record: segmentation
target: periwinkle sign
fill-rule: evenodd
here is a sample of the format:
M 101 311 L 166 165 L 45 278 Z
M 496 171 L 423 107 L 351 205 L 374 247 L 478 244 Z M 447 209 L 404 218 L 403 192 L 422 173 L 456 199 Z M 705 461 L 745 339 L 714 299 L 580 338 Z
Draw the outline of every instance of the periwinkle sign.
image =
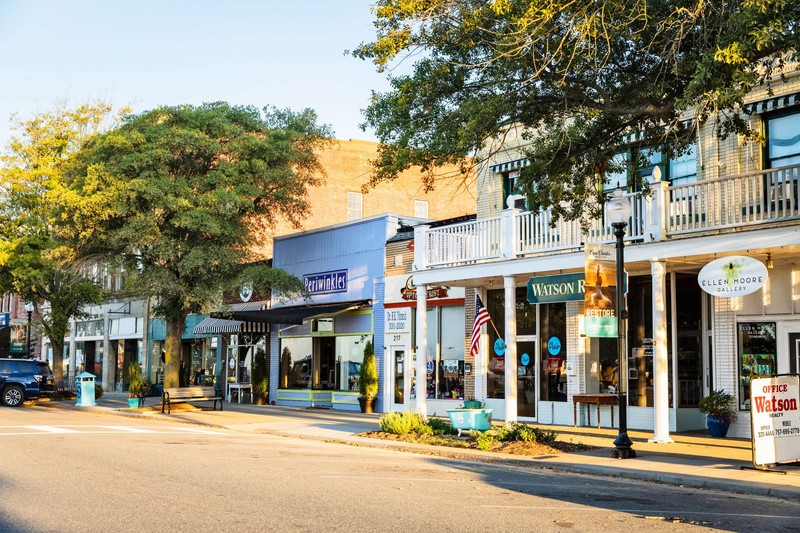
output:
M 323 294 L 330 293 L 347 292 L 347 269 L 313 274 L 303 276 L 303 282 L 306 289 L 310 294 Z

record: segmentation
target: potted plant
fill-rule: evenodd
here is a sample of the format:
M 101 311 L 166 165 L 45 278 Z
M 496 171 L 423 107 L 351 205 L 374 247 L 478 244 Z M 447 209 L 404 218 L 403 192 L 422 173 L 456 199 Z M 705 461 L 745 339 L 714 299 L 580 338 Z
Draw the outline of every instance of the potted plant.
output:
M 129 380 L 128 389 L 128 405 L 130 408 L 141 407 L 148 383 L 143 379 L 140 365 L 136 362 L 131 362 L 128 366 L 128 376 Z
M 253 359 L 252 378 L 252 387 L 254 398 L 255 405 L 267 405 L 268 383 L 266 353 L 263 348 L 258 348 Z
M 367 341 L 364 350 L 364 355 L 360 370 L 358 385 L 359 387 L 359 403 L 362 413 L 372 413 L 375 399 L 378 391 L 378 378 L 373 346 L 372 341 Z
M 477 400 L 476 401 L 474 397 L 467 397 L 465 401 L 464 402 L 464 408 L 469 409 L 479 409 L 483 407 L 483 402 Z
M 735 420 L 737 414 L 733 395 L 720 390 L 712 390 L 710 394 L 701 399 L 698 406 L 699 411 L 707 415 L 707 424 L 711 434 L 714 437 L 725 437 L 729 428 L 731 420 Z

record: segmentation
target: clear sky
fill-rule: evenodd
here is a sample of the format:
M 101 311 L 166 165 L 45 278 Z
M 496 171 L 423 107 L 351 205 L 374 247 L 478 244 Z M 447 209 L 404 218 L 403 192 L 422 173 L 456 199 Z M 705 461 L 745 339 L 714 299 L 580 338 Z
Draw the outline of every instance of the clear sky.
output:
M 65 98 L 75 105 L 99 98 L 140 112 L 160 105 L 191 104 L 221 100 L 236 104 L 316 109 L 321 123 L 331 124 L 338 139 L 375 139 L 372 131 L 362 132 L 358 126 L 372 90 L 387 90 L 386 75 L 378 74 L 372 64 L 343 54 L 374 37 L 369 0 L 0 0 L 0 145 L 5 148 L 10 131 L 9 116 L 15 112 L 23 119 L 38 111 L 46 111 Z

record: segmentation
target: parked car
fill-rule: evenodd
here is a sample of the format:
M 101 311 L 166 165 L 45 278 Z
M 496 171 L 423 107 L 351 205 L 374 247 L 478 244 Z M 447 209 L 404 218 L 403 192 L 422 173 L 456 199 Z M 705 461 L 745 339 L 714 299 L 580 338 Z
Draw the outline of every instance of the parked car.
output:
M 5 406 L 16 407 L 27 401 L 34 401 L 43 396 L 50 396 L 55 390 L 53 374 L 47 362 L 29 359 L 23 359 L 1 358 L 0 363 L 0 398 Z

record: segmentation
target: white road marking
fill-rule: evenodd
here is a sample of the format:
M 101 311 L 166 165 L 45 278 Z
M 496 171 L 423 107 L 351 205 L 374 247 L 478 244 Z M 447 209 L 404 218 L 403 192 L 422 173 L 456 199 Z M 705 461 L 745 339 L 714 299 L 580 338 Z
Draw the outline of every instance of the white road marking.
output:
M 75 435 L 90 434 L 118 434 L 122 433 L 137 434 L 184 434 L 188 433 L 195 434 L 222 435 L 230 434 L 223 431 L 212 429 L 154 426 L 145 427 L 135 426 L 111 426 L 77 425 L 51 426 L 42 425 L 32 425 L 28 426 L 0 426 L 0 436 L 31 435 L 71 434 Z
M 79 433 L 78 431 L 70 429 L 64 427 L 48 426 L 24 426 L 24 427 L 44 432 L 53 433 Z
M 723 517 L 747 517 L 777 519 L 789 519 L 796 520 L 797 516 L 785 515 L 776 515 L 749 513 L 725 513 L 705 511 L 675 510 L 669 510 L 646 508 L 647 507 L 632 509 L 621 508 L 615 509 L 604 509 L 599 507 L 588 505 L 574 506 L 557 506 L 547 505 L 543 506 L 507 505 L 495 505 L 485 504 L 480 507 L 490 509 L 513 509 L 536 510 L 565 511 L 583 511 L 596 512 L 600 511 L 636 514 L 642 515 L 646 511 L 649 516 L 658 515 L 670 517 L 684 515 L 693 515 Z
M 121 431 L 133 433 L 156 433 L 158 432 L 151 429 L 147 429 L 138 427 L 120 426 L 100 426 L 108 429 Z

